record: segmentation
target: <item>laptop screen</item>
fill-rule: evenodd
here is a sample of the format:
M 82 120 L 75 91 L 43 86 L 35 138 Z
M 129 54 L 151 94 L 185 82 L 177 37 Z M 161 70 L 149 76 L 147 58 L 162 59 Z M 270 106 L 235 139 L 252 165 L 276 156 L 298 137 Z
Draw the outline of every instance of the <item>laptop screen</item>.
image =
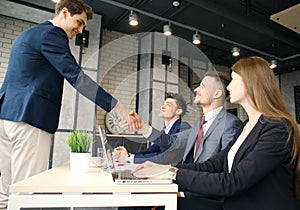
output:
M 102 130 L 100 126 L 99 127 L 99 131 L 101 143 L 103 148 L 105 148 L 104 156 L 106 164 L 103 169 L 109 172 L 112 176 L 116 184 L 168 184 L 172 183 L 172 180 L 160 179 L 146 179 L 138 178 L 132 175 L 131 172 L 137 165 L 135 164 L 123 164 L 123 163 L 119 165 L 119 163 L 113 161 L 112 155 L 113 149 L 108 143 L 107 140 L 106 135 L 104 135 L 105 131 Z
M 104 152 L 103 156 L 104 156 L 104 170 L 109 170 L 107 171 L 112 172 L 114 168 L 114 166 L 113 162 L 112 155 L 113 148 L 108 144 L 105 131 L 102 131 L 101 127 L 99 125 L 99 132 L 101 144 L 101 146 L 99 147 L 103 148 Z

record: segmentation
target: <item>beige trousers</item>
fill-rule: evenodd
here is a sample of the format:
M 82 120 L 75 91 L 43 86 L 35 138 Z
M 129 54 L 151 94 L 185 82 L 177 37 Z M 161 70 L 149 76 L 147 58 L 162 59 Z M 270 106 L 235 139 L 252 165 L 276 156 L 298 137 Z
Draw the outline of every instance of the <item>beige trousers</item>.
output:
M 50 150 L 51 134 L 23 122 L 15 122 L 3 120 L 0 120 L 0 166 L 1 174 L 0 209 L 6 209 L 9 195 L 9 186 L 14 183 L 25 179 L 41 172 L 47 170 Z

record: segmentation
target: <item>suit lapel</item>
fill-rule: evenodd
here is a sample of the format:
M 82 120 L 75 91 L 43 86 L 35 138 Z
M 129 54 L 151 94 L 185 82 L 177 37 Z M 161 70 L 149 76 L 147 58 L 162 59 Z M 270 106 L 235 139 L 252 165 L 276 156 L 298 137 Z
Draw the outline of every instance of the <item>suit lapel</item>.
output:
M 214 130 L 215 132 L 215 129 L 219 124 L 221 120 L 224 116 L 226 113 L 225 109 L 223 107 L 222 109 L 218 115 L 216 117 L 214 121 L 209 128 L 205 134 L 203 138 L 203 139 L 202 143 L 203 141 L 204 143 L 207 138 L 207 136 L 209 136 Z
M 219 112 L 214 121 L 211 125 L 207 131 L 204 135 L 201 143 L 197 154 L 196 155 L 195 160 L 197 160 L 202 152 L 203 148 L 203 144 L 204 145 L 207 138 L 214 130 L 215 132 L 215 128 L 219 125 L 220 121 L 224 116 L 226 113 L 225 109 L 223 107 L 222 110 Z M 200 122 L 199 125 L 200 127 Z
M 244 156 L 245 155 L 247 154 L 247 150 L 258 142 L 258 136 L 260 132 L 264 125 L 264 123 L 260 123 L 260 121 L 259 119 L 257 123 L 248 135 L 238 150 L 235 156 L 232 167 L 233 168 L 239 163 Z
M 198 132 L 200 125 L 200 123 L 202 119 L 202 117 L 197 120 L 197 121 L 194 125 L 189 135 L 188 140 L 185 151 L 183 159 L 184 162 L 186 160 L 187 156 L 191 151 L 192 150 L 194 151 L 195 140 L 196 140 Z
M 180 118 L 176 120 L 176 121 L 171 128 L 168 134 L 171 134 L 169 135 L 177 133 L 180 131 L 181 119 Z

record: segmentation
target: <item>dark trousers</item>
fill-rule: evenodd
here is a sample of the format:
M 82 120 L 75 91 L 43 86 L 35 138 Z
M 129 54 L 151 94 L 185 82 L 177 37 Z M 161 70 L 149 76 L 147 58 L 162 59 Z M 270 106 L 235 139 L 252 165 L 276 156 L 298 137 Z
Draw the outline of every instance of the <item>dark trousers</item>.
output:
M 223 210 L 223 202 L 221 201 L 209 199 L 201 198 L 178 198 L 177 201 L 177 210 Z M 152 207 L 120 207 L 117 209 L 122 210 L 151 210 Z M 160 207 L 156 210 L 163 210 L 164 208 L 165 207 Z
M 177 210 L 222 210 L 223 208 L 223 201 L 214 200 L 210 199 L 200 198 L 178 198 L 177 201 Z

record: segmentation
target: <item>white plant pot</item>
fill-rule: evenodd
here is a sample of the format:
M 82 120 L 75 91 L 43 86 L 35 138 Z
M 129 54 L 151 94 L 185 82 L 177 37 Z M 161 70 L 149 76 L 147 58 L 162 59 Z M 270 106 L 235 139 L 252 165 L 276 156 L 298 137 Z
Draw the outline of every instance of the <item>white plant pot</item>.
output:
M 70 165 L 71 173 L 75 173 L 80 174 L 89 172 L 88 171 L 91 157 L 91 153 L 76 153 L 70 152 Z

